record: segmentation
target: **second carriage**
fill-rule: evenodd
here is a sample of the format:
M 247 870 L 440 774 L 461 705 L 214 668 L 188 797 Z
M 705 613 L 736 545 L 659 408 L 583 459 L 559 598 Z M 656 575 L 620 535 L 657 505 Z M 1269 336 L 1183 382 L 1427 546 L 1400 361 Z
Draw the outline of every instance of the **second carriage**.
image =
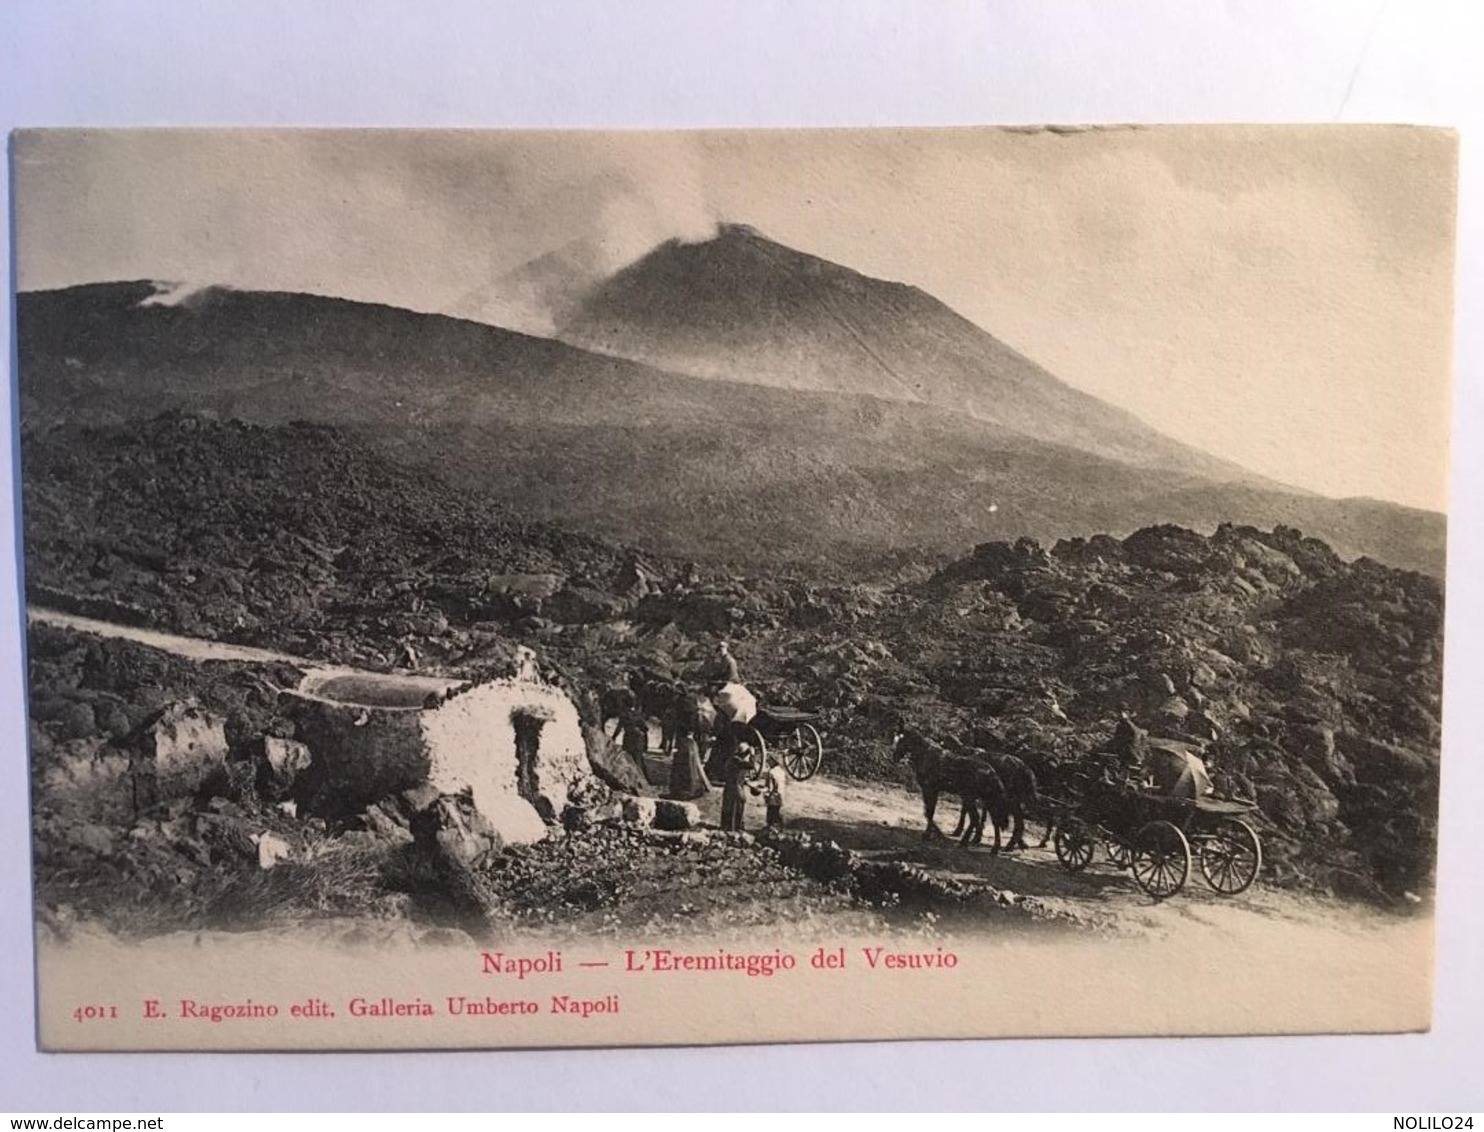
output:
M 1053 842 L 1056 854 L 1063 867 L 1076 873 L 1090 865 L 1101 842 L 1111 863 L 1130 870 L 1136 883 L 1150 896 L 1163 900 L 1181 891 L 1196 866 L 1211 889 L 1222 895 L 1237 895 L 1252 886 L 1262 868 L 1262 843 L 1250 820 L 1256 809 L 1253 803 L 1210 797 L 1175 797 L 1097 782 L 1076 803 L 1067 803 Z

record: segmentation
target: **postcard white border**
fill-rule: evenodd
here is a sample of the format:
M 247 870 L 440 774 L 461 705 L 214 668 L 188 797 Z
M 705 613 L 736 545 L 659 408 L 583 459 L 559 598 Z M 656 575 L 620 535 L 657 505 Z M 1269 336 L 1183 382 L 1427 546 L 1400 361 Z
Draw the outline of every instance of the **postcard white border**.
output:
M 1476 863 L 1484 857 L 1484 699 L 1475 690 L 1484 671 L 1484 364 L 1484 331 L 1467 313 L 1484 309 L 1484 93 L 1476 55 L 1484 36 L 1484 7 L 1464 2 L 1355 3 L 1019 2 L 926 5 L 903 0 L 784 4 L 656 3 L 327 2 L 295 5 L 52 0 L 10 8 L 0 40 L 0 125 L 366 125 L 684 127 L 1147 121 L 1398 121 L 1453 126 L 1462 130 L 1457 366 L 1454 424 L 1436 1026 L 1429 1036 L 1172 1041 L 928 1043 L 759 1048 L 369 1055 L 42 1055 L 35 1052 L 27 795 L 14 521 L 0 526 L 0 898 L 0 1110 L 93 1111 L 332 1109 L 676 1108 L 1341 1109 L 1428 1111 L 1484 1107 L 1475 1051 L 1484 1032 L 1484 910 Z M 10 318 L 0 321 L 0 356 L 13 385 Z M 13 263 L 6 229 L 0 269 L 8 296 Z M 0 434 L 0 468 L 13 468 L 14 443 Z

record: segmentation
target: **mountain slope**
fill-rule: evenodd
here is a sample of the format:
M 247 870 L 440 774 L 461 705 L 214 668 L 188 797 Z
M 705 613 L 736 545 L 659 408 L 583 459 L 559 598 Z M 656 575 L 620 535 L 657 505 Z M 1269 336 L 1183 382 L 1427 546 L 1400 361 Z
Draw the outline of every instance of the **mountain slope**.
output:
M 501 275 L 492 282 L 469 293 L 448 309 L 455 316 L 531 334 L 550 336 L 558 323 L 571 316 L 583 295 L 606 275 L 604 254 L 596 244 L 581 240 L 575 240 L 532 259 Z
M 783 564 L 861 568 L 900 548 L 955 552 L 987 539 L 1124 533 L 1161 520 L 1210 529 L 1220 522 L 1291 523 L 1331 541 L 1346 555 L 1367 553 L 1400 566 L 1442 571 L 1443 518 L 1376 503 L 1339 503 L 1119 463 L 922 403 L 689 378 L 477 323 L 307 295 L 205 291 L 175 306 L 142 305 L 157 289 L 147 282 L 23 294 L 17 298 L 23 433 L 32 436 L 57 424 L 110 424 L 151 418 L 164 410 L 203 411 L 263 425 L 302 420 L 345 426 L 383 452 L 537 518 L 687 557 L 767 567 Z
M 670 241 L 592 290 L 572 315 L 559 323 L 558 336 L 579 346 L 702 378 L 741 381 L 794 389 L 864 393 L 887 399 L 925 402 L 1044 440 L 1137 466 L 1217 479 L 1259 481 L 1252 473 L 1170 439 L 1125 412 L 1078 391 L 918 288 L 876 279 L 770 241 L 746 225 L 723 225 L 714 239 L 697 243 Z

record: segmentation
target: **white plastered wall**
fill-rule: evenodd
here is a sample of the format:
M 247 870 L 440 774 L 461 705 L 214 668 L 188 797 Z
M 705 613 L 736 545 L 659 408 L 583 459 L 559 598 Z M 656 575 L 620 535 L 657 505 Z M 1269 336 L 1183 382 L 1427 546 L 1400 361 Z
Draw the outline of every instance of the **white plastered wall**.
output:
M 543 719 L 534 769 L 535 788 L 558 815 L 566 804 L 569 785 L 591 773 L 577 710 L 568 697 L 557 688 L 531 681 L 505 680 L 484 684 L 453 696 L 435 710 L 422 714 L 422 727 L 431 762 L 428 781 L 442 792 L 454 793 L 466 786 L 472 788 L 475 805 L 487 816 L 507 843 L 528 843 L 542 839 L 548 830 L 534 806 L 518 792 L 518 760 L 514 717 L 522 712 Z

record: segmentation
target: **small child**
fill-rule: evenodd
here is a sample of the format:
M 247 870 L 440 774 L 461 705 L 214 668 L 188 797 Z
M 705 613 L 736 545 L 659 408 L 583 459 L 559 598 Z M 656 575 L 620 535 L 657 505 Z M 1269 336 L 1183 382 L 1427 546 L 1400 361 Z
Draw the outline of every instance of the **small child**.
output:
M 787 773 L 776 755 L 768 754 L 768 767 L 763 776 L 763 794 L 766 816 L 766 826 L 782 828 L 783 824 L 783 808 L 787 782 Z

